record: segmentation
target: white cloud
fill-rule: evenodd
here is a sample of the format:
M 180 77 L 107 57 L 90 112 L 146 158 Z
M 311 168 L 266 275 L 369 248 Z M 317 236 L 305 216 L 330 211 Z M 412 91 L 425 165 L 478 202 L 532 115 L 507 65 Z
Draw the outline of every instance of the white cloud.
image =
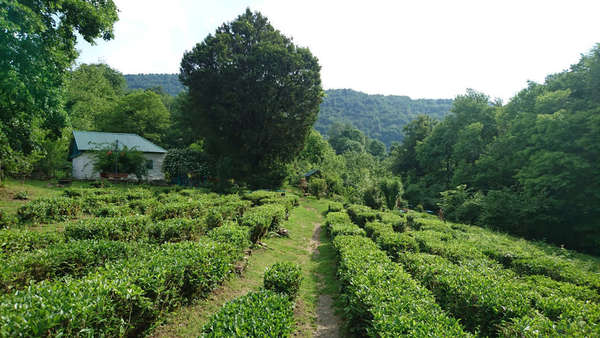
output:
M 137 1 L 127 0 L 116 3 L 121 10 L 121 21 L 116 24 L 116 40 L 84 51 L 81 59 L 91 63 L 100 55 L 111 65 L 125 73 L 150 72 L 177 72 L 182 54 L 225 21 L 231 21 L 248 6 L 265 14 L 275 27 L 301 45 L 309 47 L 322 64 L 322 77 L 325 88 L 351 88 L 371 93 L 407 95 L 412 97 L 451 98 L 471 87 L 493 96 L 507 99 L 525 86 L 527 80 L 542 81 L 546 75 L 566 69 L 598 41 L 599 22 L 596 17 L 600 9 L 600 3 L 588 1 L 403 1 L 325 1 L 309 0 L 297 1 L 265 0 L 248 3 L 243 1 L 201 2 L 191 1 Z

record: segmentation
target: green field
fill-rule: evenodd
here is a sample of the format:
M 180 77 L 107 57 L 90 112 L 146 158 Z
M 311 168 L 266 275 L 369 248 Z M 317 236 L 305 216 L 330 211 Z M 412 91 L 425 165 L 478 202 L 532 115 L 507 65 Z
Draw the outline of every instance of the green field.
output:
M 235 313 L 247 311 L 262 318 L 260 329 L 271 335 L 322 336 L 327 335 L 388 337 L 411 336 L 594 336 L 600 335 L 600 259 L 538 242 L 528 241 L 478 227 L 444 222 L 426 214 L 377 211 L 361 205 L 345 205 L 323 199 L 301 198 L 291 193 L 257 191 L 239 195 L 220 195 L 200 190 L 123 184 L 98 188 L 81 181 L 69 187 L 49 186 L 47 182 L 5 181 L 0 193 L 4 229 L 0 231 L 0 336 L 94 335 L 123 336 L 210 336 L 208 326 L 238 330 L 258 329 Z M 261 291 L 264 270 L 276 262 L 291 262 L 301 266 L 302 284 L 294 302 Z M 27 200 L 13 199 L 21 191 L 26 191 Z M 280 228 L 288 229 L 289 236 L 275 235 Z M 334 301 L 325 306 L 324 297 Z

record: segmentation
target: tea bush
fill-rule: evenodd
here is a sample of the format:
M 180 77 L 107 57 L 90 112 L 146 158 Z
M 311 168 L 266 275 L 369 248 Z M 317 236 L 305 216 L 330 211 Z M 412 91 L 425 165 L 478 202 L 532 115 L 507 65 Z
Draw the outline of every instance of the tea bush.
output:
M 251 209 L 245 213 L 240 222 L 242 226 L 246 226 L 251 228 L 251 239 L 254 244 L 270 230 L 277 230 L 287 215 L 283 206 L 274 204 L 266 204 Z
M 108 278 L 102 273 L 94 273 L 82 279 L 67 279 L 59 281 L 37 283 L 24 290 L 0 297 L 0 337 L 80 336 L 84 333 L 90 336 L 121 336 L 134 335 L 148 327 L 154 317 L 150 300 L 143 295 L 143 290 L 132 282 L 129 276 L 122 275 L 115 279 Z
M 217 242 L 224 243 L 228 243 L 240 250 L 247 248 L 250 244 L 250 236 L 249 231 L 247 227 L 240 226 L 233 224 L 227 224 L 220 227 L 211 230 L 207 233 L 207 237 L 211 238 Z
M 366 236 L 365 230 L 360 228 L 356 225 L 351 223 L 347 224 L 343 224 L 335 223 L 337 224 L 329 225 L 328 228 L 329 234 L 332 239 L 340 235 L 349 235 L 362 236 Z
M 366 206 L 354 204 L 348 207 L 347 210 L 348 214 L 353 222 L 362 227 L 364 227 L 367 222 L 375 221 L 378 217 L 378 212 Z
M 376 244 L 366 237 L 352 236 L 337 236 L 333 242 L 339 258 L 338 276 L 342 286 L 342 294 L 347 322 L 352 332 L 361 335 L 384 337 L 413 336 L 470 336 L 462 328 L 457 320 L 448 316 L 439 306 L 431 293 L 416 282 L 396 264 L 392 262 L 383 251 L 379 250 Z
M 286 296 L 267 290 L 262 290 L 254 292 L 250 292 L 244 296 L 238 298 L 225 304 L 221 309 L 210 318 L 203 328 L 202 337 L 288 337 L 294 332 L 295 324 L 293 313 L 293 306 Z
M 0 252 L 6 254 L 18 254 L 39 249 L 42 249 L 55 244 L 64 242 L 65 238 L 64 234 L 53 231 L 44 232 L 16 229 L 8 229 L 4 230 L 0 230 Z
M 174 218 L 166 220 L 148 223 L 143 231 L 145 233 L 140 236 L 139 240 L 147 240 L 151 243 L 177 242 L 182 241 L 195 240 L 205 233 L 206 227 L 201 221 L 185 218 Z
M 248 200 L 252 202 L 254 206 L 261 205 L 261 200 L 266 199 L 272 199 L 270 198 L 276 199 L 281 197 L 281 193 L 279 192 L 261 190 L 257 190 L 243 195 L 242 199 Z
M 36 222 L 63 221 L 68 219 L 77 217 L 81 212 L 81 201 L 64 197 L 55 197 L 53 198 L 42 198 L 34 200 L 20 207 L 17 211 L 17 216 L 21 222 L 26 222 L 31 221 Z
M 146 216 L 128 216 L 126 217 L 104 218 L 95 218 L 85 219 L 69 223 L 65 227 L 64 232 L 66 239 L 102 239 L 111 240 L 132 241 L 140 239 L 144 236 L 147 225 L 150 221 Z
M 84 240 L 82 241 L 71 241 L 67 243 L 59 243 L 45 249 L 14 256 L 3 264 L 0 268 L 0 288 L 7 292 L 13 289 L 19 289 L 34 281 L 39 281 L 68 275 L 81 276 L 95 267 L 112 260 L 129 257 L 138 251 L 138 246 L 116 241 L 98 241 Z
M 206 213 L 207 209 L 205 204 L 197 201 L 192 202 L 178 202 L 159 205 L 154 208 L 151 213 L 151 218 L 155 220 L 163 220 L 173 218 L 198 218 L 203 217 Z
M 328 204 L 328 208 L 327 213 L 334 212 L 339 212 L 343 210 L 344 210 L 343 205 L 342 203 L 330 201 Z
M 265 289 L 284 294 L 292 300 L 296 298 L 298 294 L 302 280 L 302 275 L 300 265 L 288 262 L 280 262 L 274 264 L 265 271 L 263 282 Z

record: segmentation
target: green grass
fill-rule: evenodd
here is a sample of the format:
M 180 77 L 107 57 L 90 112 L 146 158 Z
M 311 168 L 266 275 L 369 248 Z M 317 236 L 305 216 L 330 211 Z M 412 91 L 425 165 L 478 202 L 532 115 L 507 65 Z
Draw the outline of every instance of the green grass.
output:
M 185 307 L 171 314 L 164 324 L 155 330 L 154 336 L 198 336 L 202 331 L 202 327 L 211 315 L 219 310 L 224 303 L 261 287 L 264 273 L 266 268 L 277 262 L 284 261 L 297 263 L 302 267 L 303 279 L 294 313 L 297 326 L 296 336 L 307 337 L 312 337 L 317 326 L 317 307 L 320 294 L 330 294 L 335 300 L 337 296 L 338 286 L 336 278 L 335 252 L 324 230 L 320 232 L 319 238 L 314 238 L 317 225 L 324 223 L 323 213 L 327 208 L 327 201 L 310 198 L 302 198 L 299 206 L 291 211 L 289 220 L 282 225 L 290 231 L 290 238 L 273 237 L 262 240 L 266 247 L 254 250 L 248 260 L 247 268 L 242 276 L 226 281 L 222 287 L 212 294 L 207 299 L 198 301 L 193 305 Z

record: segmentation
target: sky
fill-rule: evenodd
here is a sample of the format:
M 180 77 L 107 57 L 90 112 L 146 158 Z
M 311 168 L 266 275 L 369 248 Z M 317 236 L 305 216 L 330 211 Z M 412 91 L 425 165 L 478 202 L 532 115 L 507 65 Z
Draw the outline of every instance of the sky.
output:
M 299 45 L 310 49 L 320 62 L 324 89 L 349 88 L 371 94 L 406 95 L 412 98 L 453 98 L 471 88 L 506 101 L 527 85 L 527 81 L 543 82 L 547 75 L 565 70 L 600 41 L 600 1 L 475 0 L 363 1 L 343 0 L 260 0 L 252 1 L 230 0 L 116 0 L 120 19 L 114 26 L 115 39 L 108 41 L 98 40 L 93 46 L 82 40 L 77 44 L 80 51 L 79 63 L 103 62 L 125 74 L 146 73 L 178 73 L 183 52 L 190 50 L 223 23 L 232 21 L 248 7 L 268 17 L 272 25 Z

